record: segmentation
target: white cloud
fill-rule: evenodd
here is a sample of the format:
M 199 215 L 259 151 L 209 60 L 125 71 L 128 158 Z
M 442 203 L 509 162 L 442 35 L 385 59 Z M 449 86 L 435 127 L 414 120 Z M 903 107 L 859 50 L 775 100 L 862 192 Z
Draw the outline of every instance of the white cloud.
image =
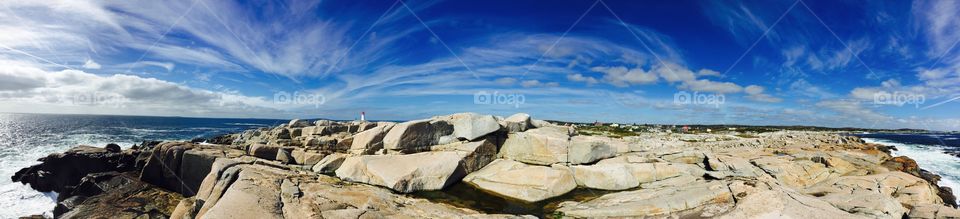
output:
M 838 48 L 834 51 L 832 56 L 826 61 L 826 67 L 832 70 L 842 68 L 848 66 L 853 60 L 857 59 L 856 56 L 868 49 L 870 46 L 870 42 L 865 37 L 860 39 L 845 43 L 846 47 L 844 48 Z
M 831 110 L 845 116 L 849 116 L 854 119 L 866 120 L 878 123 L 886 123 L 893 118 L 863 107 L 860 101 L 852 100 L 826 100 L 816 103 L 816 106 Z
M 957 14 L 960 14 L 960 2 L 947 0 L 945 1 L 913 1 L 912 10 L 913 16 L 917 18 L 920 22 L 917 23 L 926 36 L 929 48 L 927 54 L 930 57 L 939 57 L 949 49 L 957 39 L 960 39 L 960 20 L 955 19 Z
M 655 83 L 658 79 L 657 75 L 651 72 L 647 72 L 640 68 L 629 69 L 623 66 L 615 67 L 598 67 L 600 66 L 589 69 L 592 71 L 604 73 L 603 81 L 619 87 L 625 87 L 631 85 L 639 85 Z
M 737 93 L 742 91 L 744 89 L 742 87 L 736 84 L 729 82 L 720 82 L 712 81 L 704 79 L 699 79 L 701 80 L 689 81 L 684 82 L 678 87 L 682 89 L 687 89 L 695 91 L 705 92 L 724 93 Z
M 824 99 L 830 99 L 838 96 L 821 87 L 813 84 L 804 79 L 799 79 L 789 84 L 789 89 L 793 92 L 799 95 L 813 98 Z
M 502 85 L 512 85 L 516 83 L 517 81 L 517 79 L 510 77 L 502 77 L 504 78 L 499 78 L 494 81 L 496 83 Z
M 58 106 L 68 110 L 57 112 L 94 113 L 170 115 L 189 116 L 221 116 L 225 115 L 266 116 L 297 106 L 278 104 L 264 98 L 246 96 L 231 92 L 222 92 L 193 88 L 162 80 L 122 74 L 103 76 L 92 74 L 77 70 L 49 71 L 30 66 L 2 66 L 0 70 L 0 74 L 5 80 L 0 81 L 0 101 L 8 107 L 0 107 L 0 110 L 11 112 L 31 112 L 31 110 L 13 106 L 30 105 L 34 107 L 45 107 Z M 84 112 L 75 112 L 82 108 Z
M 747 98 L 755 101 L 762 102 L 775 103 L 783 101 L 781 98 L 774 97 L 764 93 L 765 88 L 761 86 L 755 85 L 751 85 L 744 88 L 744 92 L 747 94 Z
M 353 39 L 354 35 L 347 32 L 367 30 L 368 24 L 336 23 L 333 18 L 318 18 L 313 14 L 318 4 L 312 3 L 304 8 L 288 8 L 283 1 L 275 4 L 285 4 L 277 7 L 263 7 L 255 13 L 232 1 L 195 1 L 191 0 L 155 1 L 54 0 L 50 1 L 0 1 L 1 8 L 10 8 L 9 13 L 0 13 L 0 44 L 59 63 L 81 63 L 73 67 L 79 68 L 88 61 L 81 54 L 92 52 L 104 56 L 122 54 L 137 59 L 141 53 L 146 53 L 145 58 L 215 68 L 226 71 L 255 70 L 288 76 L 325 76 L 330 68 L 334 72 L 365 68 L 371 63 L 391 61 L 402 48 L 388 46 L 409 34 L 424 30 L 421 24 L 411 27 L 391 24 L 411 14 L 403 7 L 397 7 L 380 22 L 376 31 L 387 33 L 383 35 L 372 34 L 362 39 Z M 409 5 L 416 10 L 421 10 L 434 3 Z M 3 49 L 0 53 L 14 54 Z
M 583 82 L 587 84 L 588 85 L 593 85 L 598 83 L 598 81 L 595 77 L 585 76 L 581 74 L 577 73 L 578 74 L 568 74 L 567 77 L 568 80 L 576 82 Z
M 721 73 L 717 71 L 708 69 L 702 69 L 697 72 L 697 76 L 707 76 L 722 77 Z
M 101 65 L 97 63 L 91 59 L 88 59 L 84 64 L 82 67 L 86 69 L 101 69 Z
M 555 87 L 560 85 L 556 82 L 542 82 L 538 80 L 526 80 L 521 82 L 521 86 L 522 86 L 526 88 L 543 86 L 550 87 Z
M 696 75 L 690 70 L 686 68 L 673 63 L 666 63 L 666 65 L 661 65 L 655 70 L 665 81 L 670 82 L 685 82 L 692 81 L 696 80 Z

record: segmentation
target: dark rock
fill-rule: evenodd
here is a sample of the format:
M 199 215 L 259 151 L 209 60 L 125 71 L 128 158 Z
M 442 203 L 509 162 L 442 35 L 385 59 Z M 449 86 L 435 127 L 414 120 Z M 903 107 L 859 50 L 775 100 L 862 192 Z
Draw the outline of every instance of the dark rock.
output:
M 98 174 L 84 179 L 85 186 L 89 186 L 83 191 L 90 192 L 97 190 L 104 190 L 99 194 L 89 197 L 77 196 L 66 199 L 58 204 L 55 217 L 60 218 L 169 218 L 175 207 L 183 197 L 178 194 L 162 189 L 139 180 L 134 176 L 114 172 Z
M 75 208 L 88 198 L 87 196 L 73 196 L 71 197 L 64 199 L 66 200 L 59 201 L 53 211 L 53 214 L 56 216 L 62 215 L 65 213 L 70 211 Z
M 938 196 L 940 196 L 946 206 L 951 206 L 949 207 L 957 208 L 956 196 L 952 193 L 952 189 L 948 187 L 944 186 L 940 186 L 939 188 L 938 186 Z
M 203 138 L 195 138 L 190 140 L 190 143 L 200 143 L 207 142 L 207 139 Z
M 226 134 L 228 135 L 223 135 L 217 136 L 211 139 L 209 139 L 208 143 L 212 144 L 227 145 L 231 145 L 236 138 L 237 137 L 233 134 Z
M 11 177 L 12 181 L 30 185 L 34 189 L 41 192 L 47 192 L 54 191 L 64 195 L 71 192 L 84 176 L 91 173 L 95 173 L 113 171 L 123 172 L 133 170 L 136 155 L 134 151 L 118 152 L 111 152 L 106 149 L 102 148 L 87 146 L 77 146 L 65 152 L 51 154 L 44 158 L 39 159 L 43 163 L 19 170 Z
M 121 147 L 118 145 L 114 143 L 110 143 L 105 146 L 105 149 L 109 152 L 119 152 L 121 151 Z
M 162 142 L 163 141 L 144 141 L 140 143 L 142 144 L 132 146 L 134 147 L 132 148 L 136 150 L 142 149 L 149 150 L 151 149 Z

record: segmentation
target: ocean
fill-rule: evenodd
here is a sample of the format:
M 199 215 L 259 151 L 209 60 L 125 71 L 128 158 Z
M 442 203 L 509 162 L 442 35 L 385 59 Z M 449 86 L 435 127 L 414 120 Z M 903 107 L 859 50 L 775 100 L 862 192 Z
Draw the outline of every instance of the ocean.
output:
M 0 114 L 0 210 L 0 218 L 15 218 L 28 215 L 41 214 L 52 216 L 51 212 L 55 205 L 56 194 L 36 192 L 28 186 L 13 182 L 10 178 L 17 170 L 39 163 L 37 159 L 52 153 L 61 152 L 77 145 L 86 145 L 102 147 L 109 143 L 116 143 L 125 149 L 146 140 L 190 140 L 196 138 L 208 138 L 223 134 L 239 132 L 247 129 L 285 124 L 288 120 L 256 119 L 233 119 L 127 116 L 72 115 L 26 114 Z
M 893 134 L 876 133 L 872 134 L 857 134 L 867 142 L 896 147 L 897 151 L 892 151 L 892 156 L 906 156 L 915 160 L 918 164 L 920 168 L 927 170 L 941 176 L 940 185 L 952 188 L 954 195 L 960 198 L 960 157 L 956 156 L 960 151 L 960 134 L 929 133 L 925 134 Z

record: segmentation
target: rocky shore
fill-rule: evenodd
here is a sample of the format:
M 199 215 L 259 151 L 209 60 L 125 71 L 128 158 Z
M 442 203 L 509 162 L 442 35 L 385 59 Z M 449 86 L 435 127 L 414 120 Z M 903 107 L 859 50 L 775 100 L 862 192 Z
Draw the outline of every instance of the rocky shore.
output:
M 22 169 L 11 178 L 44 192 L 59 193 L 54 215 L 59 218 L 532 218 L 620 218 L 643 217 L 664 218 L 960 218 L 951 189 L 936 185 L 940 177 L 925 171 L 908 157 L 891 157 L 887 146 L 864 143 L 861 139 L 841 133 L 784 131 L 739 135 L 730 133 L 706 134 L 648 133 L 620 138 L 578 134 L 577 127 L 552 124 L 521 113 L 504 118 L 467 112 L 399 123 L 355 121 L 350 122 L 294 120 L 277 127 L 255 129 L 203 141 L 173 142 L 144 142 L 122 151 L 116 144 L 105 147 L 80 146 L 39 159 L 43 163 Z M 501 210 L 490 206 L 532 206 L 537 209 L 505 207 Z

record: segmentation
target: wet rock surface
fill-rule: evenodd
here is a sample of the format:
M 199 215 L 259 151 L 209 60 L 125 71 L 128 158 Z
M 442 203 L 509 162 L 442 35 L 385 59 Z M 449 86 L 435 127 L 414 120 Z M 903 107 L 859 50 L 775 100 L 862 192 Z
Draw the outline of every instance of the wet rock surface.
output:
M 255 129 L 196 142 L 147 142 L 124 150 L 113 144 L 105 148 L 81 146 L 40 159 L 43 163 L 20 170 L 12 178 L 40 191 L 60 192 L 55 216 L 65 218 L 518 218 L 702 218 L 954 218 L 959 216 L 949 188 L 938 186 L 939 177 L 926 171 L 908 157 L 890 157 L 889 148 L 870 144 L 842 133 L 787 131 L 760 133 L 748 138 L 729 134 L 686 134 L 648 133 L 620 138 L 580 135 L 575 126 L 555 125 L 520 113 L 504 118 L 467 112 L 399 123 L 358 121 L 296 120 L 276 127 Z

